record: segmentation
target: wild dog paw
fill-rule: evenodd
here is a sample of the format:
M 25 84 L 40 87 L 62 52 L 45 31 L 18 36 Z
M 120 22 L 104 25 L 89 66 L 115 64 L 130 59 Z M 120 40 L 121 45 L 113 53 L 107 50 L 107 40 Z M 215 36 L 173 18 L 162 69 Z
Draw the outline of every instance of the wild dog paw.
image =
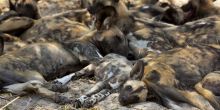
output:
M 76 101 L 72 99 L 62 95 L 58 94 L 56 95 L 55 96 L 55 100 L 54 98 L 55 103 L 61 104 L 62 105 L 66 104 L 70 104 Z
M 93 106 L 97 103 L 101 101 L 105 98 L 111 94 L 110 90 L 105 89 L 96 94 L 94 94 L 89 97 L 85 95 L 81 96 L 80 98 L 76 99 L 76 103 L 78 104 L 77 107 L 89 108 Z
M 56 92 L 61 92 L 59 93 L 67 92 L 69 88 L 68 87 L 67 85 L 63 85 L 62 83 L 55 81 L 47 84 L 46 83 L 46 88 L 48 88 L 48 89 L 53 91 Z
M 85 95 L 84 95 L 80 97 L 75 100 L 74 106 L 77 108 L 84 107 L 84 103 L 85 104 L 88 99 L 89 101 L 89 97 Z

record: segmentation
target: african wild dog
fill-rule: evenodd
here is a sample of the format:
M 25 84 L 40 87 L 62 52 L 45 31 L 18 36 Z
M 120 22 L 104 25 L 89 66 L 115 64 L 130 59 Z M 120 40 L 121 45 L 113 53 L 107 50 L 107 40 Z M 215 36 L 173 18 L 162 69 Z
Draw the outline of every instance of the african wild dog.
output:
M 98 54 L 98 50 L 94 46 L 78 42 L 67 44 L 63 46 L 57 43 L 38 43 L 26 46 L 16 51 L 10 52 L 0 56 L 0 66 L 1 64 L 0 71 L 0 89 L 3 89 L 3 91 L 10 92 L 18 95 L 32 91 L 61 103 L 67 103 L 71 100 L 54 92 L 50 91 L 51 90 L 61 92 L 68 90 L 64 85 L 46 82 L 54 79 L 54 78 L 65 75 L 65 74 L 77 71 L 81 69 L 84 65 L 80 61 L 78 54 L 80 54 L 73 50 L 76 49 L 84 55 L 80 56 L 83 57 L 93 61 L 96 61 L 100 59 L 100 55 Z
M 168 25 L 168 24 L 150 20 L 148 19 L 136 19 L 136 22 L 140 22 L 140 23 L 136 25 L 137 30 L 134 32 L 126 36 L 129 40 L 129 46 L 133 52 L 135 56 L 135 60 L 143 57 L 146 56 L 149 51 L 160 52 L 159 51 L 163 52 L 177 47 L 184 47 L 188 45 L 193 46 L 193 45 L 214 44 L 218 44 L 219 46 L 220 27 L 219 29 L 220 22 L 220 18 L 217 16 L 211 16 L 213 17 L 209 17 L 194 21 L 186 23 L 185 24 L 180 26 Z
M 115 54 L 108 54 L 99 61 L 100 62 L 93 63 L 89 65 L 81 70 L 71 74 L 63 77 L 64 78 L 57 79 L 54 81 L 59 83 L 66 84 L 69 80 L 73 79 L 72 80 L 80 77 L 84 77 L 94 75 L 97 81 L 96 85 L 89 90 L 86 94 L 77 99 L 75 103 L 77 107 L 91 107 L 98 102 L 102 100 L 113 92 L 117 92 L 124 83 L 128 80 L 129 76 L 129 72 L 130 72 L 132 68 L 133 62 L 132 62 L 128 60 L 123 56 Z
M 215 15 L 219 15 L 220 14 L 219 7 L 217 7 L 213 4 L 213 0 L 190 0 L 189 3 L 188 3 L 183 6 L 182 7 L 183 11 L 187 13 L 188 15 L 188 20 L 186 21 L 190 21 L 199 19 Z
M 24 47 L 19 50 L 3 55 L 0 60 L 1 66 L 3 72 L 0 74 L 4 77 L 1 82 L 3 87 L 10 92 L 14 92 L 22 93 L 23 89 L 25 89 L 28 85 L 28 90 L 37 88 L 42 83 L 51 79 L 47 78 L 53 78 L 57 76 L 63 75 L 70 72 L 75 72 L 71 69 L 78 69 L 82 68 L 81 66 L 99 61 L 102 58 L 100 52 L 105 55 L 106 54 L 113 52 L 124 55 L 129 57 L 128 44 L 127 40 L 123 34 L 118 28 L 113 26 L 109 30 L 95 31 L 90 32 L 78 38 L 66 40 L 61 38 L 64 36 L 57 36 L 62 39 L 57 39 L 56 36 L 49 36 L 46 38 L 46 42 L 50 40 L 53 42 L 58 42 L 58 44 L 52 44 L 48 43 L 28 45 Z M 46 94 L 42 94 L 43 91 L 34 91 L 43 95 L 49 95 L 50 99 L 56 93 L 47 90 L 50 93 Z M 27 74 L 29 71 L 34 73 L 36 77 L 30 77 Z M 54 49 L 59 47 L 57 55 L 54 50 Z M 59 87 L 61 85 L 56 83 L 51 85 L 54 85 Z M 32 82 L 32 80 L 36 80 L 41 83 Z M 11 79 L 16 79 L 17 77 L 19 81 L 14 81 Z M 7 70 L 9 75 L 3 73 Z M 22 58 L 17 59 L 16 55 Z M 52 99 L 57 100 L 62 101 L 62 99 Z M 69 101 L 71 100 L 63 100 L 63 102 Z M 68 52 L 68 56 L 64 54 Z M 23 76 L 19 76 L 19 74 L 23 74 Z M 20 82 L 23 84 L 15 84 Z M 118 45 L 111 45 L 115 43 Z M 18 69 L 18 74 L 16 70 L 16 69 Z M 17 85 L 20 88 L 16 88 Z M 76 25 L 79 26 L 78 22 Z M 31 85 L 37 85 L 35 86 L 30 86 Z M 34 28 L 39 28 L 38 26 Z
M 187 103 L 196 107 L 203 110 L 209 110 L 220 109 L 219 101 L 217 98 L 213 98 L 214 96 L 204 89 L 197 85 L 195 88 L 195 85 L 199 82 L 209 73 L 216 70 L 218 64 L 219 58 L 219 54 L 216 47 L 212 46 L 197 46 L 191 47 L 189 46 L 185 48 L 177 48 L 163 53 L 147 61 L 147 65 L 146 63 L 145 67 L 142 61 L 137 62 L 133 68 L 130 74 L 130 80 L 127 81 L 120 92 L 119 101 L 122 105 L 126 105 L 143 101 L 146 101 L 150 95 L 156 96 L 159 103 L 161 103 L 167 107 L 174 109 L 178 109 L 182 108 L 182 103 Z M 212 90 L 213 85 L 209 85 L 207 82 L 205 88 L 211 91 L 215 92 L 215 90 Z M 201 96 L 196 92 L 195 89 L 202 93 Z M 207 101 L 209 99 L 210 103 Z M 204 98 L 202 96 L 205 95 Z
M 43 42 L 54 41 L 62 44 L 69 41 L 75 41 L 87 43 L 95 46 L 99 49 L 102 55 L 105 55 L 109 53 L 117 53 L 123 55 L 127 57 L 131 57 L 128 59 L 132 59 L 133 55 L 130 50 L 128 46 L 128 41 L 127 39 L 118 27 L 114 26 L 109 27 L 109 29 L 105 30 L 91 30 L 85 25 L 76 21 L 75 16 L 77 14 L 82 13 L 81 10 L 73 10 L 75 11 L 70 11 L 52 16 L 46 17 L 39 20 L 29 29 L 24 33 L 21 36 L 22 41 L 29 42 L 27 43 L 38 42 Z M 116 45 L 111 45 L 114 44 Z
M 216 7 L 213 2 L 213 0 L 158 0 L 158 2 L 154 5 L 162 7 L 169 7 L 167 11 L 163 15 L 159 17 L 160 19 L 160 20 L 171 23 L 179 25 L 179 24 L 183 24 L 190 21 L 196 20 L 207 17 L 215 15 L 219 15 L 219 7 Z M 173 20 L 175 21 L 172 21 Z

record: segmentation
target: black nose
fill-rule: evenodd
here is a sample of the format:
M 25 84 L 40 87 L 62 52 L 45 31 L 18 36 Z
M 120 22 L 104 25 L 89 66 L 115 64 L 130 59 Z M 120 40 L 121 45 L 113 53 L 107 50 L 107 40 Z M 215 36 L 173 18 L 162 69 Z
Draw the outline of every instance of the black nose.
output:
M 128 53 L 127 58 L 129 60 L 135 60 L 135 56 L 131 53 Z
M 121 105 L 126 106 L 127 105 L 126 102 L 126 96 L 119 96 L 119 101 Z

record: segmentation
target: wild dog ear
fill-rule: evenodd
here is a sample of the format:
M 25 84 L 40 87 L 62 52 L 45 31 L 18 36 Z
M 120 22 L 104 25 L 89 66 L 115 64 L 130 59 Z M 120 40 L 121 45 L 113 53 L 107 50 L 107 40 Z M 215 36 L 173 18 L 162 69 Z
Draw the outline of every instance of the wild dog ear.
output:
M 144 62 L 140 60 L 138 60 L 134 65 L 134 66 L 130 73 L 130 78 L 134 80 L 141 80 L 142 76 L 143 78 L 144 70 Z
M 95 18 L 96 16 L 96 22 L 95 20 L 96 24 L 96 28 L 99 30 L 101 27 L 105 28 L 109 28 L 110 26 L 114 21 L 115 16 L 117 16 L 117 12 L 115 8 L 116 7 L 110 6 L 107 6 L 103 7 L 98 13 L 97 11 Z

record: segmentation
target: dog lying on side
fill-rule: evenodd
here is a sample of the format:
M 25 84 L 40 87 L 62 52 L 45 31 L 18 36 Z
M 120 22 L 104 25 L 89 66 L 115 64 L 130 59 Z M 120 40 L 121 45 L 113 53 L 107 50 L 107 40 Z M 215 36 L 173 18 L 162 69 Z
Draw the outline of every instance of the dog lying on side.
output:
M 147 61 L 146 65 L 143 64 L 143 61 L 138 61 L 133 68 L 130 74 L 130 79 L 123 86 L 120 92 L 119 98 L 119 102 L 123 105 L 128 105 L 130 104 L 148 100 L 152 95 L 157 97 L 158 102 L 169 108 L 174 109 L 180 109 L 185 105 L 182 103 L 187 103 L 196 107 L 203 110 L 209 110 L 220 109 L 219 101 L 216 95 L 218 95 L 217 88 L 213 90 L 213 88 L 217 82 L 209 80 L 207 80 L 211 82 L 204 82 L 208 79 L 203 77 L 207 76 L 208 77 L 210 72 L 214 71 L 218 68 L 219 52 L 218 48 L 211 46 L 197 46 L 191 47 L 189 46 L 185 48 L 177 48 L 163 53 Z M 199 81 L 204 80 L 201 82 Z M 203 84 L 203 86 L 200 85 Z
M 219 26 L 220 22 L 218 21 L 220 20 L 218 16 L 213 16 L 209 17 L 187 23 L 181 26 L 167 25 L 166 23 L 162 23 L 155 21 L 154 21 L 147 19 L 137 19 L 136 22 L 140 24 L 136 24 L 137 31 L 133 32 L 126 36 L 129 40 L 129 46 L 133 52 L 135 56 L 135 59 L 139 59 L 142 58 L 152 51 L 159 53 L 162 52 L 178 47 L 184 47 L 188 45 L 192 46 L 194 45 L 215 44 L 219 45 L 219 31 L 220 33 Z
M 87 43 L 90 45 L 94 45 L 99 49 L 101 54 L 105 55 L 109 53 L 115 53 L 123 55 L 132 59 L 133 55 L 130 50 L 128 46 L 128 42 L 126 37 L 125 36 L 117 26 L 112 26 L 108 28 L 110 29 L 100 30 L 90 30 L 86 25 L 76 21 L 75 15 L 79 14 L 83 12 L 80 10 L 73 10 L 75 11 L 70 11 L 52 16 L 46 17 L 39 20 L 29 29 L 24 33 L 21 36 L 22 41 L 29 42 L 27 43 L 42 42 L 57 42 L 62 44 L 69 41 L 76 41 L 80 42 Z M 111 45 L 114 44 L 116 45 Z
M 60 94 L 52 91 L 63 92 L 67 90 L 66 86 L 55 83 L 48 83 L 47 81 L 53 80 L 57 77 L 62 76 L 68 73 L 74 72 L 79 70 L 85 66 L 81 64 L 78 56 L 74 56 L 78 54 L 72 49 L 77 49 L 82 52 L 80 49 L 84 46 L 83 50 L 90 53 L 83 54 L 89 56 L 91 60 L 96 61 L 100 59 L 98 51 L 94 46 L 81 43 L 67 44 L 63 46 L 57 43 L 35 43 L 37 44 L 28 45 L 16 51 L 0 56 L 0 87 L 3 91 L 12 93 L 20 95 L 30 92 L 35 92 L 43 96 L 51 99 L 62 104 L 69 103 L 71 102 L 70 99 L 60 95 Z M 96 54 L 91 52 L 96 51 Z
M 120 87 L 128 80 L 129 76 L 129 72 L 131 71 L 132 65 L 133 63 L 125 58 L 125 57 L 120 55 L 114 54 L 108 54 L 99 61 L 100 62 L 93 63 L 87 66 L 81 70 L 73 73 L 71 74 L 55 80 L 56 83 L 66 84 L 67 83 L 71 80 L 76 79 L 81 77 L 85 77 L 89 76 L 94 75 L 97 81 L 97 82 L 94 87 L 91 88 L 86 94 L 81 96 L 80 98 L 76 99 L 75 104 L 76 107 L 86 107 L 86 108 L 94 106 L 94 105 L 105 98 L 113 92 L 115 92 L 119 91 Z

